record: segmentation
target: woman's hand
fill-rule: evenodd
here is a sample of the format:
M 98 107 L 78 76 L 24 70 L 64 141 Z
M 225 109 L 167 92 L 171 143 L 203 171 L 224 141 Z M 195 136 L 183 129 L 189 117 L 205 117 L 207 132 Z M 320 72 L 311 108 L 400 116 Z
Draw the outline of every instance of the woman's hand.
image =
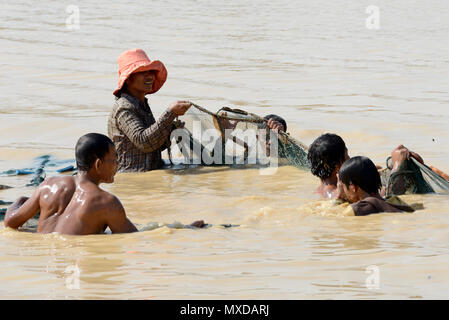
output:
M 181 116 L 184 115 L 187 110 L 191 107 L 191 103 L 187 101 L 178 101 L 174 103 L 168 108 L 177 116 Z

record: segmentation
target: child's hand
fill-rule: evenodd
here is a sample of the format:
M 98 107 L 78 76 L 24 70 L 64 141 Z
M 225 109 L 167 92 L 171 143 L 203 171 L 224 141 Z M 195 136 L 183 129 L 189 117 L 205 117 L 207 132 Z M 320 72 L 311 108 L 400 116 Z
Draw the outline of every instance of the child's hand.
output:
M 268 128 L 277 132 L 277 131 L 282 130 L 280 131 L 285 131 L 285 129 L 283 125 L 279 122 L 275 120 L 272 118 L 270 118 L 267 123 Z

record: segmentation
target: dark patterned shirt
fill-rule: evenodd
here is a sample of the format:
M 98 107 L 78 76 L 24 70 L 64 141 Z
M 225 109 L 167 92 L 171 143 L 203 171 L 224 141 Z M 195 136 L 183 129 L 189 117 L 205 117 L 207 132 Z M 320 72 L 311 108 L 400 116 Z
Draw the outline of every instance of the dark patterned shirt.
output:
M 380 199 L 376 197 L 368 197 L 360 201 L 351 205 L 354 212 L 355 216 L 363 216 L 371 214 L 386 212 L 414 212 L 414 209 L 406 204 L 397 204 Z
M 172 129 L 173 122 L 176 116 L 171 110 L 167 109 L 156 122 L 147 101 L 144 103 L 135 97 L 128 94 L 122 94 L 120 98 L 116 100 L 108 121 L 108 135 L 114 143 L 119 157 L 119 171 L 147 171 L 157 169 L 162 167 L 164 163 L 161 157 L 161 153 L 169 144 L 169 139 Z

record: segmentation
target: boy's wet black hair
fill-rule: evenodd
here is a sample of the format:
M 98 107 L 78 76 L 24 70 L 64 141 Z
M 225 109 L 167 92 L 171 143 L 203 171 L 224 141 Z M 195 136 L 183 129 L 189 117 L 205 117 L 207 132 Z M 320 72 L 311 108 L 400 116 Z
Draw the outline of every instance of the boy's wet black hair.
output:
M 75 152 L 77 167 L 79 171 L 84 171 L 86 172 L 90 170 L 96 159 L 100 159 L 103 160 L 105 156 L 109 151 L 110 146 L 114 145 L 111 139 L 103 134 L 95 133 L 89 133 L 79 138 L 75 148 Z
M 284 127 L 284 132 L 288 131 L 287 130 L 287 124 L 285 120 L 281 117 L 277 115 L 271 114 L 268 115 L 263 118 L 267 121 L 271 119 L 272 118 L 276 121 L 280 122 Z
M 311 170 L 312 174 L 322 179 L 326 179 L 331 176 L 337 166 L 342 164 L 345 160 L 346 151 L 346 147 L 345 143 L 341 137 L 334 134 L 326 133 L 317 138 L 311 145 L 309 148 L 308 159 L 311 165 Z
M 355 185 L 359 187 L 366 192 L 370 194 L 377 194 L 382 187 L 381 183 L 381 179 L 377 168 L 373 162 L 367 157 L 358 156 L 350 159 L 343 164 L 339 171 L 339 177 L 342 183 L 344 183 L 347 187 L 351 184 Z

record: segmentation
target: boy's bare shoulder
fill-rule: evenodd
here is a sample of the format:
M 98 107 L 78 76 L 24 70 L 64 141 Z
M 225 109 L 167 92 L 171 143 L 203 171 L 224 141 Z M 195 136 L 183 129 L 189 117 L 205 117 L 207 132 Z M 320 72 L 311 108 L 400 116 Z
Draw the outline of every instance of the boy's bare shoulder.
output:
M 108 212 L 116 210 L 121 210 L 123 207 L 119 199 L 114 195 L 106 191 L 99 188 L 95 195 L 91 198 L 91 201 L 93 205 L 97 206 L 98 209 L 103 209 L 107 211 Z
M 53 176 L 55 177 L 50 177 L 45 179 L 39 186 L 38 189 L 43 190 L 41 189 L 54 188 L 74 188 L 75 186 L 75 180 L 73 176 L 61 176 L 63 177 L 57 176 Z

